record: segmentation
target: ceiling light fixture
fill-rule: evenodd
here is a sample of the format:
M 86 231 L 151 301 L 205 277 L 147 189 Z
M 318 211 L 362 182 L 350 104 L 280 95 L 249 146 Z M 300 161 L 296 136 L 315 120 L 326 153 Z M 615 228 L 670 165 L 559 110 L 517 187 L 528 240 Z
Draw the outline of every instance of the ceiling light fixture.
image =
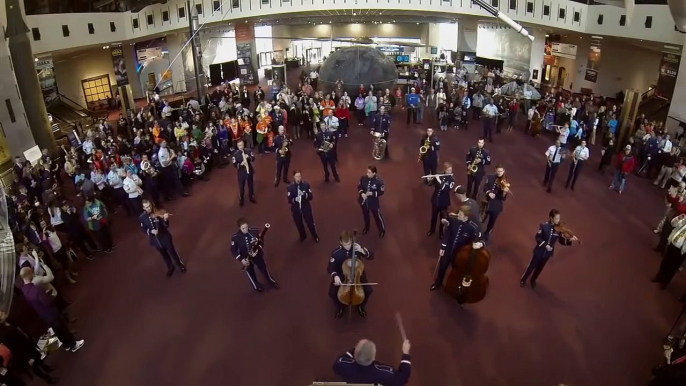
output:
M 680 50 L 681 48 L 676 46 L 666 45 L 664 45 L 665 50 L 666 49 L 675 50 Z
M 594 39 L 603 39 L 603 37 L 599 36 L 594 36 L 596 35 L 592 36 L 590 36 Z

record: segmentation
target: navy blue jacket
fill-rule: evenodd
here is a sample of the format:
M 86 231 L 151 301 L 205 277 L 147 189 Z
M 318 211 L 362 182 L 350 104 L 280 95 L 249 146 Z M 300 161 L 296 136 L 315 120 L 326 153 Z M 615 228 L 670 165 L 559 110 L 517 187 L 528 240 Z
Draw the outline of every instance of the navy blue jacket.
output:
M 360 193 L 364 193 L 371 192 L 373 194 L 366 198 L 364 205 L 368 205 L 370 209 L 378 209 L 380 206 L 379 201 L 379 197 L 384 194 L 384 183 L 381 179 L 376 176 L 369 178 L 367 176 L 363 176 L 360 180 L 358 187 L 358 198 Z M 362 204 L 361 197 L 358 201 Z
M 431 183 L 434 187 L 434 191 L 432 195 L 432 204 L 437 207 L 444 209 L 448 208 L 451 204 L 451 193 L 455 185 L 454 176 L 445 176 L 440 178 L 441 182 L 439 184 L 436 179 L 432 179 Z
M 360 365 L 354 360 L 353 355 L 354 350 L 351 350 L 338 357 L 333 366 L 334 372 L 341 377 L 344 382 L 355 384 L 377 384 L 385 386 L 402 386 L 408 383 L 411 373 L 411 367 L 410 356 L 403 354 L 397 371 L 391 366 L 385 365 L 375 361 L 367 366 Z
M 485 172 L 485 166 L 490 165 L 491 161 L 490 153 L 485 148 L 481 148 L 481 162 L 477 164 L 479 170 L 474 174 L 483 176 Z M 477 146 L 471 147 L 466 156 L 466 162 L 467 166 L 470 166 L 476 158 L 477 154 L 479 150 Z
M 499 213 L 503 211 L 504 202 L 507 198 L 507 194 L 504 194 L 501 187 L 495 174 L 488 175 L 485 183 L 483 186 L 483 190 L 486 196 L 489 201 L 489 206 L 488 211 L 491 213 Z M 488 195 L 490 193 L 495 193 L 495 198 L 491 199 Z
M 429 144 L 428 150 L 423 159 L 432 161 L 437 162 L 438 158 L 438 152 L 440 149 L 440 141 L 436 135 L 432 135 Z M 427 138 L 427 134 L 424 134 L 420 141 L 420 147 L 425 145 Z
M 327 271 L 332 277 L 338 276 L 343 282 L 345 278 L 343 271 L 343 263 L 351 257 L 351 252 L 340 246 L 333 250 L 327 269 Z M 364 254 L 357 252 L 356 257 L 360 258 L 364 257 L 368 259 L 373 259 L 374 256 L 372 252 L 366 248 L 362 247 Z
M 240 260 L 251 257 L 249 254 L 252 248 L 252 244 L 251 243 L 259 237 L 259 229 L 251 227 L 246 234 L 242 233 L 240 230 L 233 234 L 231 241 L 231 252 L 233 256 L 236 260 Z M 261 247 L 257 255 L 259 256 L 263 254 Z
M 477 228 L 477 225 L 471 221 L 460 221 L 456 218 L 448 217 L 449 225 L 447 230 L 444 234 L 441 246 L 441 248 L 447 252 L 454 253 L 463 247 L 477 240 L 480 236 L 480 232 Z
M 283 135 L 277 135 L 274 139 L 274 143 L 276 156 L 277 160 L 282 159 L 291 159 L 291 149 L 292 141 L 288 139 L 286 135 Z M 282 157 L 280 150 L 285 142 L 283 141 L 287 141 L 286 145 L 288 150 Z
M 320 149 L 324 141 L 330 142 L 330 143 L 334 144 L 334 148 L 327 152 L 317 151 L 317 153 L 320 157 L 331 161 L 335 160 L 335 150 L 336 142 L 335 135 L 321 132 L 320 132 L 315 136 L 314 145 L 315 149 Z
M 139 216 L 139 220 L 141 228 L 149 237 L 149 244 L 155 246 L 159 246 L 160 241 L 167 240 L 171 240 L 172 236 L 168 229 L 169 225 L 169 221 L 167 219 L 166 221 L 161 218 L 155 218 L 146 212 L 144 212 Z M 159 234 L 155 235 L 150 232 L 153 230 L 157 230 Z
M 246 174 L 246 167 L 241 164 L 246 156 L 248 159 L 249 174 L 253 176 L 254 172 L 253 162 L 255 161 L 255 157 L 251 149 L 245 149 L 242 151 L 239 150 L 233 153 L 232 160 L 233 165 L 238 169 L 238 174 L 242 175 Z
M 302 207 L 310 207 L 311 203 L 310 203 L 313 198 L 313 193 L 309 183 L 304 181 L 302 181 L 299 183 L 292 182 L 287 188 L 287 193 L 288 203 L 291 204 L 293 209 L 299 209 Z M 298 191 L 300 191 L 301 202 L 299 204 L 296 200 L 298 196 Z
M 538 231 L 535 236 L 536 244 L 533 250 L 533 256 L 540 258 L 549 258 L 553 256 L 556 243 L 558 242 L 563 245 L 568 246 L 572 244 L 572 241 L 561 236 L 559 233 L 555 232 L 553 224 L 549 222 L 545 222 L 540 225 Z M 553 249 L 552 251 L 547 251 L 546 246 L 550 245 Z

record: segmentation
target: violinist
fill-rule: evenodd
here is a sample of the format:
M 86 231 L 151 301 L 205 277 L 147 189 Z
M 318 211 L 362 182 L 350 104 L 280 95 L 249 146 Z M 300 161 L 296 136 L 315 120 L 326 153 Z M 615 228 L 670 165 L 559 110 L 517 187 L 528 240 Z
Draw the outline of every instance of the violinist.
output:
M 481 233 L 476 224 L 468 219 L 472 210 L 468 205 L 462 205 L 456 214 L 450 213 L 447 218 L 440 221 L 449 228 L 444 235 L 439 253 L 438 272 L 434 282 L 430 288 L 431 291 L 435 291 L 441 287 L 448 268 L 452 262 L 454 255 L 458 250 L 480 238 Z
M 262 274 L 269 282 L 273 288 L 278 289 L 278 284 L 270 274 L 264 258 L 265 254 L 263 248 L 263 240 L 267 227 L 261 232 L 256 228 L 249 227 L 248 221 L 244 218 L 238 218 L 237 223 L 239 230 L 232 235 L 231 244 L 231 252 L 235 259 L 241 262 L 248 277 L 255 291 L 262 293 L 263 289 L 256 276 L 255 269 L 255 265 L 260 270 Z
M 436 226 L 436 222 L 446 217 L 447 213 L 447 210 L 451 203 L 450 196 L 455 184 L 454 178 L 452 175 L 452 164 L 445 162 L 444 167 L 443 176 L 431 178 L 430 184 L 434 185 L 434 191 L 432 195 L 431 202 L 432 210 L 430 228 L 426 235 L 431 237 L 435 232 Z M 441 222 L 439 225 L 439 238 L 443 237 L 444 226 Z
M 175 272 L 175 264 L 184 274 L 186 271 L 186 265 L 181 259 L 175 248 L 169 228 L 169 213 L 163 210 L 158 210 L 152 202 L 146 199 L 142 201 L 142 206 L 144 211 L 139 217 L 140 224 L 142 229 L 148 236 L 150 244 L 160 253 L 167 268 L 167 277 L 169 277 Z
M 240 140 L 236 143 L 238 150 L 233 154 L 232 163 L 238 170 L 237 175 L 239 187 L 239 204 L 241 208 L 244 204 L 244 200 L 245 186 L 247 181 L 249 193 L 249 198 L 252 203 L 257 203 L 254 194 L 254 175 L 255 171 L 252 163 L 256 160 L 251 149 L 245 149 L 244 141 Z
M 565 228 L 560 221 L 561 217 L 560 212 L 556 209 L 552 209 L 549 214 L 549 219 L 547 222 L 540 224 L 539 229 L 535 236 L 536 244 L 533 250 L 533 256 L 524 274 L 520 280 L 520 287 L 524 287 L 529 276 L 531 276 L 531 287 L 535 288 L 537 279 L 549 259 L 553 256 L 556 242 L 569 247 L 573 241 L 578 241 L 578 238 Z
M 340 246 L 335 249 L 332 253 L 327 270 L 333 279 L 329 292 L 330 297 L 332 298 L 337 308 L 335 318 L 340 318 L 343 314 L 345 306 L 338 298 L 339 287 L 346 282 L 346 278 L 344 272 L 344 264 L 355 255 L 355 258 L 363 257 L 368 260 L 372 260 L 374 256 L 373 252 L 357 243 L 353 246 L 353 238 L 349 231 L 345 231 L 340 234 L 339 240 Z M 372 293 L 372 286 L 367 285 L 363 286 L 364 294 L 364 300 L 357 308 L 359 313 L 362 317 L 366 316 L 365 306 L 369 300 L 369 298 Z M 360 283 L 368 283 L 366 272 L 363 272 L 360 278 Z
M 277 187 L 283 178 L 283 183 L 289 184 L 288 175 L 292 154 L 291 149 L 292 141 L 290 140 L 285 132 L 284 126 L 278 126 L 278 134 L 274 139 L 276 159 L 276 174 L 274 182 L 274 186 Z
M 509 192 L 509 183 L 505 173 L 505 168 L 501 165 L 497 165 L 495 169 L 495 174 L 488 175 L 483 188 L 485 195 L 484 201 L 482 201 L 482 212 L 484 213 L 483 222 L 488 221 L 484 235 L 484 239 L 488 241 L 493 230 L 498 217 L 504 208 L 504 203 Z

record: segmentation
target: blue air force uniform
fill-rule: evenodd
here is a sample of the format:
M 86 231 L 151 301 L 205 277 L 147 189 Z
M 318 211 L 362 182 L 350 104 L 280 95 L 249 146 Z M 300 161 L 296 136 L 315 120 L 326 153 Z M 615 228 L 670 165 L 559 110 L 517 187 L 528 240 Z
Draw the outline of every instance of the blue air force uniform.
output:
M 366 176 L 362 176 L 358 185 L 358 201 L 361 207 L 365 225 L 363 233 L 368 233 L 370 226 L 370 210 L 374 218 L 381 237 L 385 234 L 385 224 L 380 209 L 380 204 L 379 199 L 384 193 L 384 182 L 376 176 L 369 178 Z M 364 200 L 359 196 L 363 193 L 373 193 Z
M 340 246 L 333 250 L 327 269 L 327 271 L 331 277 L 331 283 L 329 291 L 329 295 L 333 300 L 335 305 L 340 309 L 343 305 L 338 299 L 338 291 L 340 287 L 334 285 L 334 279 L 337 275 L 343 284 L 345 284 L 345 276 L 343 270 L 343 265 L 345 261 L 351 258 L 351 251 Z M 374 257 L 374 253 L 366 248 L 362 248 L 364 252 L 363 254 L 356 252 L 356 257 L 359 258 L 363 257 L 371 261 Z M 373 289 L 371 285 L 362 286 L 366 297 L 360 306 L 364 307 L 368 301 Z M 366 276 L 366 270 L 362 274 L 360 282 L 365 283 L 369 282 Z M 353 246 L 351 250 L 355 247 Z
M 178 254 L 173 244 L 172 236 L 169 230 L 169 221 L 156 217 L 144 212 L 139 216 L 139 220 L 141 228 L 148 236 L 150 245 L 154 247 L 161 255 L 170 275 L 174 270 L 174 264 L 184 273 L 186 268 L 184 263 Z M 158 233 L 156 235 L 151 232 L 156 229 Z
M 250 200 L 254 202 L 254 179 L 255 170 L 252 163 L 255 161 L 255 157 L 251 149 L 242 149 L 244 150 L 239 150 L 233 153 L 232 160 L 233 165 L 237 168 L 237 174 L 239 189 L 240 204 L 243 205 L 244 199 L 245 187 L 246 181 L 248 186 Z M 247 161 L 247 167 L 241 164 L 245 158 Z
M 440 149 L 440 142 L 437 136 L 432 135 L 429 141 L 428 151 L 423 157 L 423 163 L 424 175 L 435 174 L 437 173 L 438 161 L 438 153 Z M 420 143 L 420 147 L 425 145 L 427 138 L 427 134 L 422 136 Z
M 480 236 L 480 232 L 474 222 L 468 220 L 464 222 L 454 218 L 448 218 L 449 223 L 447 232 L 445 232 L 442 242 L 441 247 L 444 253 L 440 260 L 438 273 L 433 286 L 439 287 L 441 286 L 448 268 L 452 263 L 454 255 L 463 247 L 477 240 Z
M 434 233 L 436 228 L 436 222 L 439 222 L 439 237 L 443 238 L 443 232 L 444 226 L 439 220 L 446 217 L 446 212 L 451 204 L 451 200 L 450 196 L 455 185 L 454 176 L 446 176 L 440 178 L 440 184 L 436 178 L 431 180 L 430 184 L 434 185 L 434 191 L 431 198 L 432 210 L 429 234 L 430 235 Z
M 255 265 L 259 269 L 264 277 L 269 281 L 272 286 L 276 287 L 277 283 L 271 276 L 268 270 L 264 257 L 263 245 L 260 242 L 260 247 L 256 255 L 251 257 L 250 253 L 253 243 L 258 241 L 260 231 L 256 228 L 251 227 L 246 234 L 239 230 L 233 234 L 231 244 L 231 253 L 236 260 L 241 261 L 247 258 L 252 262 L 245 270 L 254 289 L 260 292 L 262 291 L 261 285 L 257 279 L 255 272 Z
M 403 386 L 407 384 L 410 378 L 411 372 L 411 366 L 410 355 L 403 354 L 397 370 L 390 366 L 382 364 L 376 361 L 367 366 L 362 365 L 357 363 L 353 357 L 354 349 L 338 357 L 333 366 L 334 372 L 345 382 L 353 384 L 376 384 L 386 386 Z
M 563 245 L 568 246 L 572 244 L 572 241 L 563 237 L 555 231 L 554 226 L 551 222 L 546 222 L 541 224 L 538 231 L 535 236 L 536 244 L 533 250 L 533 256 L 524 274 L 521 279 L 520 284 L 523 286 L 528 278 L 532 273 L 531 280 L 532 286 L 534 286 L 538 277 L 549 259 L 554 255 L 554 248 L 557 242 Z M 546 250 L 546 246 L 553 248 L 551 251 Z
M 340 179 L 336 167 L 336 155 L 333 149 L 327 152 L 324 152 L 320 150 L 324 141 L 329 142 L 333 144 L 335 149 L 336 143 L 336 135 L 329 133 L 320 132 L 315 136 L 314 145 L 315 149 L 316 149 L 323 167 L 325 176 L 325 181 L 328 182 L 330 174 L 328 169 L 330 168 L 335 180 L 340 182 Z
M 468 173 L 467 195 L 471 198 L 476 198 L 478 194 L 478 190 L 485 174 L 485 166 L 490 165 L 491 161 L 490 153 L 484 148 L 479 149 L 478 146 L 471 147 L 466 156 L 466 164 L 468 168 L 472 165 L 477 157 L 481 157 L 481 161 L 476 164 L 478 170 L 474 173 Z
M 386 145 L 385 149 L 384 158 L 389 158 L 389 137 L 391 121 L 391 117 L 387 114 L 383 114 L 378 117 L 375 121 L 373 127 L 374 132 L 382 134 L 382 138 L 386 141 Z
M 284 183 L 291 183 L 288 179 L 288 175 L 291 159 L 292 154 L 290 146 L 292 145 L 292 141 L 288 138 L 286 134 L 281 135 L 277 135 L 274 140 L 276 159 L 276 174 L 274 183 L 277 187 L 282 179 Z M 280 151 L 284 145 L 284 143 L 288 149 L 283 156 Z
M 489 218 L 485 232 L 486 240 L 490 235 L 490 233 L 494 228 L 497 219 L 504 207 L 504 202 L 508 195 L 502 190 L 499 179 L 496 174 L 492 174 L 488 176 L 483 188 L 483 190 L 486 196 L 485 199 L 488 200 L 488 209 L 486 212 L 486 217 L 483 219 Z M 491 199 L 488 195 L 490 193 L 495 194 L 495 198 Z
M 301 242 L 307 238 L 303 221 L 307 226 L 313 238 L 318 242 L 319 238 L 316 229 L 313 217 L 311 202 L 313 198 L 313 193 L 309 183 L 304 181 L 298 183 L 294 182 L 287 187 L 287 194 L 288 202 L 291 206 L 291 211 L 294 222 L 298 230 Z

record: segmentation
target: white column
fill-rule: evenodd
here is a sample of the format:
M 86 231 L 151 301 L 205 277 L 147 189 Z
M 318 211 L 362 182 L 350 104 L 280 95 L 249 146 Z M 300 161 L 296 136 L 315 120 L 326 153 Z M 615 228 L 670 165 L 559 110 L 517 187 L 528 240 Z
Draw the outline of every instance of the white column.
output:
M 186 41 L 182 33 L 173 34 L 167 35 L 166 40 L 172 75 L 173 89 L 175 93 L 184 92 L 186 91 L 185 73 L 183 63 L 183 55 L 179 54 Z M 175 59 L 176 61 L 170 62 Z
M 545 40 L 545 33 L 534 28 L 530 33 L 535 38 L 531 45 L 530 62 L 529 70 L 530 72 L 530 78 L 537 86 L 541 82 L 543 75 L 544 68 Z M 536 75 L 534 78 L 534 70 L 538 70 Z

